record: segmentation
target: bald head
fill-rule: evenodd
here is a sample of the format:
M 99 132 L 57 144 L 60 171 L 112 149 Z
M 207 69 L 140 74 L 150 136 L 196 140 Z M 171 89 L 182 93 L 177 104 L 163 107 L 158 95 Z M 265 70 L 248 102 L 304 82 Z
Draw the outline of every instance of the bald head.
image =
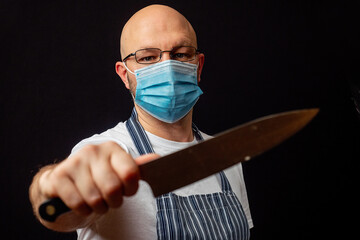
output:
M 122 31 L 120 43 L 121 43 L 121 52 L 122 58 L 139 49 L 152 47 L 155 48 L 159 48 L 163 50 L 169 50 L 174 47 L 179 46 L 192 46 L 197 47 L 196 33 L 186 18 L 176 10 L 167 6 L 161 5 L 151 5 L 144 8 L 135 13 L 128 21 L 125 25 Z

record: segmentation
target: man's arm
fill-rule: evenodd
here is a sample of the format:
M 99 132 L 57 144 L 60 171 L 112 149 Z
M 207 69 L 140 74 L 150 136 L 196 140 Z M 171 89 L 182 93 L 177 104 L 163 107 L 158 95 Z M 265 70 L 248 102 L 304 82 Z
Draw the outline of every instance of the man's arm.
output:
M 139 158 L 135 161 L 131 156 L 117 144 L 113 142 L 107 142 L 99 145 L 89 145 L 84 147 L 73 155 L 59 163 L 43 167 L 34 177 L 29 190 L 29 197 L 34 210 L 35 215 L 44 226 L 50 229 L 63 232 L 72 231 L 90 224 L 110 208 L 116 208 L 121 206 L 123 196 L 129 196 L 134 194 L 137 190 L 140 177 L 136 161 L 139 163 L 152 160 L 159 156 L 151 154 Z M 39 206 L 46 200 L 55 197 L 60 197 L 65 204 L 72 210 L 58 217 L 55 222 L 48 222 L 40 218 L 38 211 Z

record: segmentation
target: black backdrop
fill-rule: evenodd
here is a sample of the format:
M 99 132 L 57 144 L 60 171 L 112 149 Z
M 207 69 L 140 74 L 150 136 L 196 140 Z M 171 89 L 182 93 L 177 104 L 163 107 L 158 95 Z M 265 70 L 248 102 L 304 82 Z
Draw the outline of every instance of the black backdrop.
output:
M 252 231 L 252 239 L 314 239 L 335 238 L 346 239 L 356 234 L 358 203 L 355 195 L 358 191 L 358 172 L 360 123 L 351 94 L 349 82 L 356 86 L 359 75 L 355 70 L 357 57 L 354 53 L 358 46 L 357 4 L 343 1 L 233 1 L 85 1 L 2 1 L 0 7 L 2 28 L 1 33 L 2 58 L 1 71 L 1 226 L 8 239 L 73 239 L 76 235 L 51 232 L 40 225 L 34 218 L 28 198 L 28 188 L 35 172 L 41 166 L 66 157 L 77 142 L 84 138 L 107 129 L 128 118 L 132 107 L 131 99 L 114 70 L 114 64 L 119 58 L 119 39 L 122 26 L 135 11 L 151 3 L 165 3 L 177 9 L 187 17 L 197 32 L 199 47 L 205 54 L 205 64 L 202 77 L 201 87 L 204 92 L 195 108 L 194 120 L 203 131 L 213 134 L 261 116 L 294 109 L 318 107 L 320 112 L 310 125 L 286 142 L 253 160 L 244 164 L 244 171 L 252 215 L 255 227 Z

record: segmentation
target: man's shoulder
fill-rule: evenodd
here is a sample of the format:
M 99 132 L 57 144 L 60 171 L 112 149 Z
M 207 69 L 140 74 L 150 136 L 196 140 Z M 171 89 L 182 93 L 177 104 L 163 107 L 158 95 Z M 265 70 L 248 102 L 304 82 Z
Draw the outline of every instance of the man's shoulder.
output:
M 113 141 L 117 143 L 123 147 L 123 148 L 127 149 L 127 147 L 126 146 L 130 139 L 130 136 L 126 128 L 125 122 L 119 122 L 117 125 L 107 130 L 100 133 L 95 134 L 82 140 L 75 145 L 72 150 L 72 154 L 86 145 L 96 145 L 109 141 Z
M 114 126 L 114 127 L 107 129 L 107 130 L 100 133 L 95 134 L 89 137 L 82 140 L 83 141 L 97 141 L 106 138 L 119 139 L 128 138 L 129 136 L 129 134 L 128 134 L 125 122 L 119 122 L 119 123 Z

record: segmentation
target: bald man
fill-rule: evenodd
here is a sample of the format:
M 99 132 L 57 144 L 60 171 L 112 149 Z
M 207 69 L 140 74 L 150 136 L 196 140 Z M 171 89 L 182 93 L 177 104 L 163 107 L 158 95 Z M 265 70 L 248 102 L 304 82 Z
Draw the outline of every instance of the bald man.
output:
M 202 93 L 198 85 L 204 62 L 204 54 L 198 51 L 196 35 L 194 29 L 184 16 L 172 8 L 161 5 L 151 5 L 135 13 L 124 26 L 121 36 L 121 51 L 122 61 L 115 63 L 115 69 L 134 100 L 134 108 L 130 118 L 105 132 L 83 140 L 74 147 L 69 157 L 62 162 L 44 167 L 36 174 L 30 187 L 30 199 L 37 217 L 44 226 L 55 231 L 78 231 L 78 239 L 241 239 L 248 239 L 252 223 L 241 165 L 237 165 L 219 173 L 159 197 L 155 198 L 146 182 L 140 180 L 138 164 L 154 160 L 160 156 L 185 148 L 210 137 L 196 128 L 192 121 L 193 107 Z M 40 218 L 36 212 L 41 203 L 50 198 L 59 197 L 72 211 L 60 215 L 55 222 L 49 222 Z

